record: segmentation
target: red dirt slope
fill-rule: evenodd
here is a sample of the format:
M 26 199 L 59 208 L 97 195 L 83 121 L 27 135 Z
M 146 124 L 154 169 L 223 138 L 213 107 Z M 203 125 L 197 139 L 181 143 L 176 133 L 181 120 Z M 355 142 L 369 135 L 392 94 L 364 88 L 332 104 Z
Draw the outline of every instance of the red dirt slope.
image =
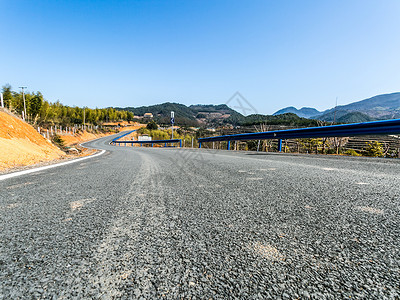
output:
M 61 158 L 65 156 L 64 152 L 60 150 L 49 141 L 42 136 L 31 126 L 20 119 L 0 109 L 0 171 L 9 168 L 29 165 L 37 163 Z

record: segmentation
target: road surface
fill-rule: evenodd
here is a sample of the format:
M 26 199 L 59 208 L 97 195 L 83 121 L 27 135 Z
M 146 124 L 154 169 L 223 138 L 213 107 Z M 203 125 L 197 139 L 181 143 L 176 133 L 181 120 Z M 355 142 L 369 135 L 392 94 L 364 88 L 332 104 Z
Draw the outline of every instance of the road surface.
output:
M 100 299 L 155 299 L 159 298 L 244 299 L 342 299 L 398 299 L 400 292 L 400 162 L 395 160 L 275 154 L 191 149 L 118 147 L 108 145 L 111 136 L 89 143 L 93 147 L 108 150 L 103 155 L 83 161 L 31 174 L 0 181 L 0 299 L 69 299 L 73 298 Z

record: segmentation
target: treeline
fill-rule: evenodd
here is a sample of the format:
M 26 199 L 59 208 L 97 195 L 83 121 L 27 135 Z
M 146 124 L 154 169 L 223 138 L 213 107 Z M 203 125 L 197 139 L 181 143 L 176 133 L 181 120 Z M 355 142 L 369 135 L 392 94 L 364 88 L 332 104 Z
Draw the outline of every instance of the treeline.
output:
M 267 115 L 255 114 L 244 116 L 239 114 L 235 115 L 232 115 L 228 118 L 224 120 L 225 123 L 229 123 L 234 125 L 247 126 L 257 125 L 261 124 L 276 125 L 280 125 L 300 127 L 307 127 L 318 126 L 318 121 L 312 119 L 302 118 L 292 113 L 284 113 L 286 114 L 274 115 Z
M 43 126 L 44 125 L 55 125 L 70 126 L 74 124 L 81 124 L 86 123 L 95 125 L 107 122 L 124 121 L 129 121 L 133 120 L 134 114 L 128 111 L 120 111 L 113 108 L 95 109 L 76 107 L 72 107 L 61 104 L 59 101 L 51 102 L 45 100 L 41 92 L 24 93 L 25 101 L 25 108 L 22 92 L 13 91 L 11 86 L 7 84 L 2 87 L 4 106 L 14 113 L 23 116 L 26 108 L 26 114 L 25 119 L 31 123 Z

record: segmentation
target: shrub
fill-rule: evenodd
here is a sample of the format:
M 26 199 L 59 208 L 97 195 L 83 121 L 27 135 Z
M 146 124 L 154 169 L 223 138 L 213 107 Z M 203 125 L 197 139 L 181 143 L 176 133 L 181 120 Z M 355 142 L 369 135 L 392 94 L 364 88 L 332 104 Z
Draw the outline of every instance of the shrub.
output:
M 56 134 L 56 136 L 55 134 L 52 138 L 52 142 L 57 146 L 62 149 L 63 147 L 64 149 L 65 144 L 64 146 L 64 142 L 60 136 Z
M 146 128 L 150 130 L 156 130 L 158 129 L 158 125 L 153 121 L 151 121 L 147 124 Z
M 352 149 L 350 149 L 346 151 L 345 154 L 352 156 L 362 156 L 361 154 L 356 151 Z
M 372 141 L 374 142 L 367 142 L 366 150 L 366 154 L 367 156 L 378 157 L 382 157 L 384 156 L 382 144 L 376 141 Z

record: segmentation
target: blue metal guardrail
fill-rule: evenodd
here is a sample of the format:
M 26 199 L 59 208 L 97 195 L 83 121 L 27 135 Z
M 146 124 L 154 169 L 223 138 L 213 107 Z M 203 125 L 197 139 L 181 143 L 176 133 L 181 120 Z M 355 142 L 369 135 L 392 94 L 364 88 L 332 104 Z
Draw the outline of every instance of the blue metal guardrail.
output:
M 153 144 L 164 144 L 165 147 L 167 147 L 167 144 L 174 143 L 179 143 L 179 147 L 182 147 L 182 140 L 180 139 L 172 139 L 168 140 L 162 140 L 144 141 L 114 141 L 114 140 L 110 143 L 114 145 L 119 144 L 140 144 L 141 147 L 143 143 L 144 144 L 151 144 L 151 147 L 153 147 Z
M 207 142 L 224 141 L 228 141 L 228 151 L 230 148 L 230 141 L 247 140 L 253 140 L 276 139 L 279 141 L 278 151 L 282 150 L 282 139 L 305 138 L 332 137 L 343 137 L 361 135 L 375 135 L 400 133 L 400 119 L 393 119 L 395 120 L 375 121 L 371 122 L 336 125 L 317 127 L 302 128 L 296 129 L 273 131 L 254 133 L 227 135 L 211 137 L 201 138 L 198 139 L 199 144 L 199 148 L 201 148 L 201 143 Z
M 137 130 L 131 130 L 133 131 L 128 131 L 128 132 L 117 137 L 113 139 L 111 143 L 115 142 L 119 141 L 117 140 L 132 133 L 136 131 Z
M 182 140 L 180 139 L 161 140 L 145 141 L 119 141 L 119 139 L 132 133 L 136 131 L 137 130 L 132 130 L 113 139 L 110 144 L 114 145 L 127 144 L 140 144 L 142 147 L 142 144 L 151 144 L 152 148 L 153 146 L 153 144 L 160 144 L 164 143 L 165 144 L 165 148 L 169 143 L 179 143 L 180 147 L 182 147 Z

